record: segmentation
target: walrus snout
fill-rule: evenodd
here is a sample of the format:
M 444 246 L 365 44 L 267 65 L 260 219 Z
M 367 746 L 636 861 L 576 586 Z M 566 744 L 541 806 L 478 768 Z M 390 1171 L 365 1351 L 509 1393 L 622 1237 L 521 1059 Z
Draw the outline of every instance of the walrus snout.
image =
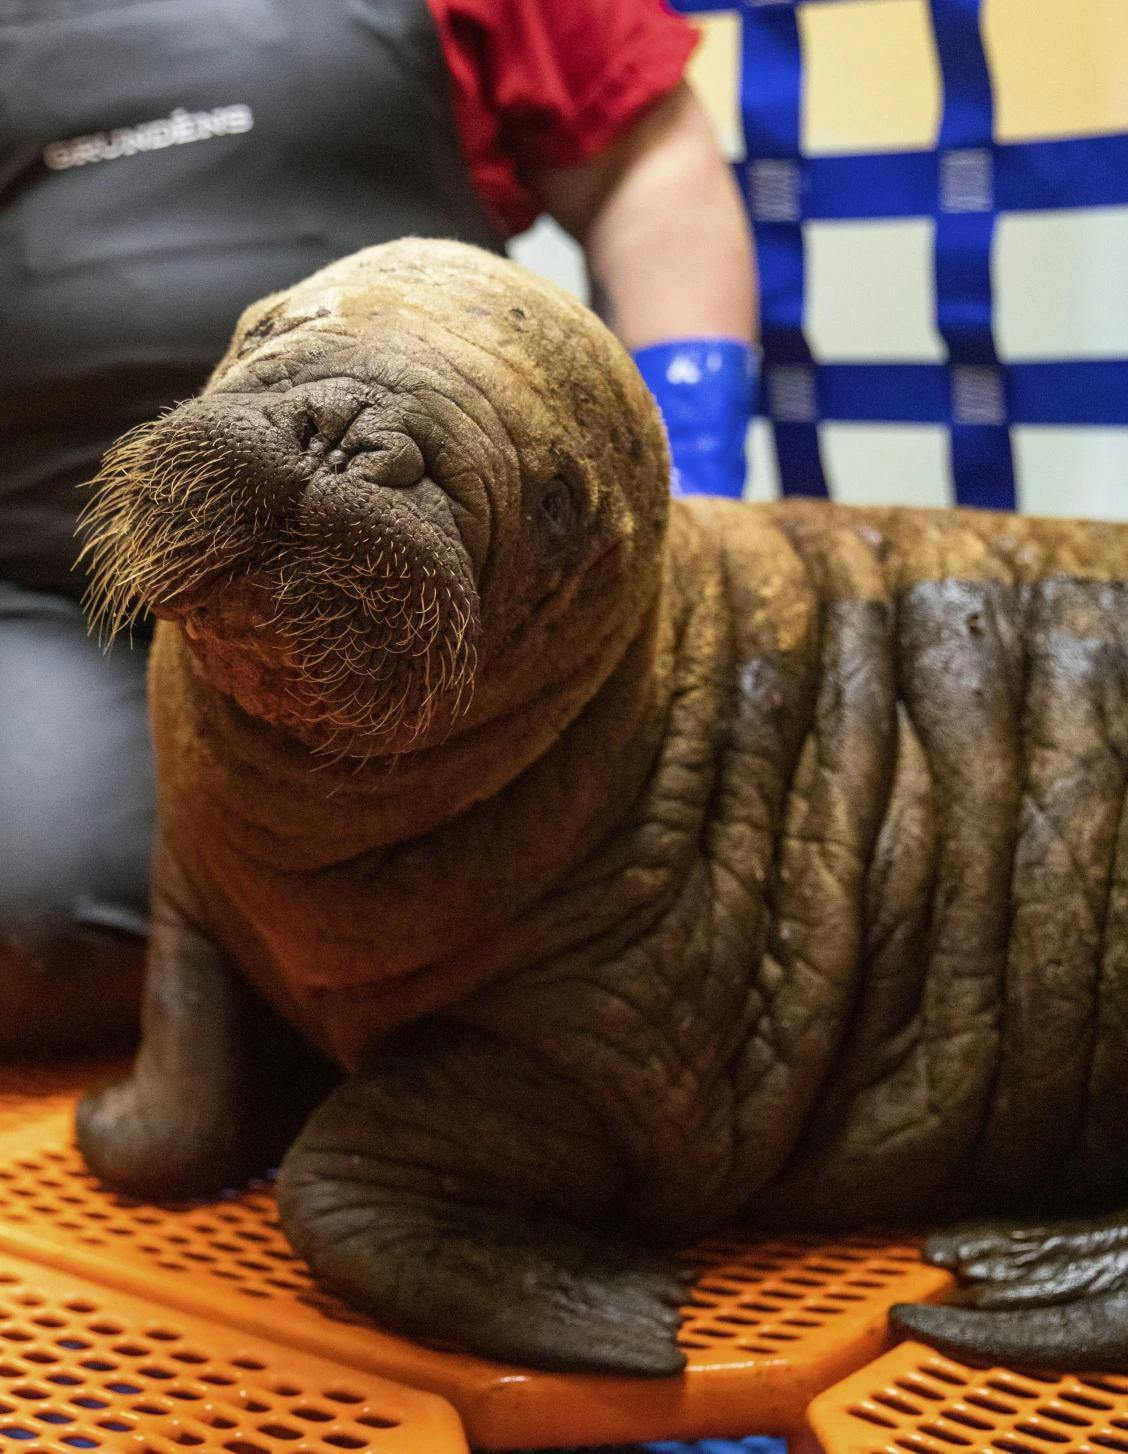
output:
M 598 328 L 575 350 L 580 305 L 467 249 L 436 243 L 362 253 L 247 311 L 202 395 L 125 437 L 105 456 L 84 521 L 91 617 L 111 636 L 150 611 L 178 630 L 212 685 L 234 697 L 246 713 L 334 756 L 396 755 L 436 744 L 452 732 L 509 714 L 528 691 L 584 692 L 570 654 L 610 672 L 649 609 L 655 585 L 634 566 L 660 557 L 667 504 L 665 446 L 658 418 L 637 373 Z
M 396 409 L 352 381 L 332 379 L 294 389 L 283 396 L 220 392 L 188 400 L 158 422 L 151 435 L 148 472 L 158 504 L 162 493 L 160 481 L 167 478 L 184 495 L 186 470 L 198 473 L 206 467 L 211 477 L 210 509 L 222 508 L 224 495 L 249 507 L 264 525 L 297 511 L 307 493 L 332 476 L 347 476 L 347 483 L 369 492 L 374 488 L 406 489 L 425 480 L 427 469 L 420 446 L 395 416 Z
M 403 408 L 349 379 L 331 378 L 293 389 L 280 399 L 270 398 L 263 409 L 263 416 L 287 436 L 313 469 L 326 468 L 336 473 L 350 471 L 367 484 L 402 489 L 419 483 L 426 475 L 426 464 L 418 443 L 395 417 Z

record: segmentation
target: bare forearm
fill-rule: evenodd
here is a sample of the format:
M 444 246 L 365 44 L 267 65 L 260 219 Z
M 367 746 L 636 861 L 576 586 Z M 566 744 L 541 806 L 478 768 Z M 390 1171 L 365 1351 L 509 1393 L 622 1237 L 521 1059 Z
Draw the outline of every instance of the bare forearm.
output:
M 616 331 L 631 350 L 668 339 L 714 337 L 753 341 L 756 336 L 757 303 L 754 260 L 743 205 L 709 123 L 688 86 L 683 84 L 638 123 L 609 156 L 572 172 L 550 174 L 543 182 L 552 212 L 583 242 L 591 275 L 607 299 Z
M 746 487 L 746 440 L 757 390 L 755 269 L 742 202 L 712 130 L 689 87 L 683 82 L 606 152 L 580 166 L 542 177 L 542 192 L 552 213 L 583 242 L 589 267 L 618 334 L 630 350 L 661 411 L 671 452 L 671 485 L 677 492 L 740 496 Z
M 672 118 L 653 118 L 668 131 L 664 144 L 647 150 L 625 171 L 598 211 L 586 236 L 589 269 L 611 304 L 613 325 L 632 350 L 669 339 L 717 336 L 749 341 L 755 338 L 756 308 L 755 269 L 745 214 L 729 169 L 717 152 L 708 121 L 691 100 L 677 96 Z

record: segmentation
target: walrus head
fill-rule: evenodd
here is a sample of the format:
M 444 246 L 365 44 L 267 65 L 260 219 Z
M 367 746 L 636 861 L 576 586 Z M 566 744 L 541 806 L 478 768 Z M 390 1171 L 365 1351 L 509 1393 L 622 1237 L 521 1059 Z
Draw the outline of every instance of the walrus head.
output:
M 665 442 L 656 409 L 625 352 L 595 317 L 565 293 L 510 263 L 459 243 L 410 240 L 367 249 L 248 309 L 203 394 L 122 438 L 106 457 L 84 516 L 94 618 L 113 634 L 145 611 L 180 623 L 210 679 L 250 713 L 333 755 L 361 757 L 402 752 L 437 740 L 468 720 L 499 714 L 620 653 L 656 588 L 669 478 Z

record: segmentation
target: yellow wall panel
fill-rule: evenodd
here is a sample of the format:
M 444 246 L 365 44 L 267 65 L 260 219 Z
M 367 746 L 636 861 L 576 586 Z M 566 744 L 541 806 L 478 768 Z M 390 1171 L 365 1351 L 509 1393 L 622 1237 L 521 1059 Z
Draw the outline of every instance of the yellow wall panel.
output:
M 843 0 L 835 5 L 808 0 L 798 7 L 805 51 L 804 146 L 813 153 L 929 147 L 936 142 L 940 117 L 941 87 L 926 0 Z M 1128 131 L 1128 0 L 983 0 L 983 33 L 995 89 L 997 138 L 1001 141 Z M 730 155 L 739 154 L 739 19 L 734 13 L 697 17 L 702 37 L 689 74 Z
M 735 13 L 695 17 L 701 38 L 689 66 L 688 77 L 713 122 L 727 156 L 734 159 L 743 155 L 739 93 L 740 41 L 740 21 Z
M 1003 141 L 1090 134 L 1128 130 L 1128 0 L 984 0 L 983 33 L 995 91 L 997 139 Z
M 932 147 L 937 139 L 941 102 L 940 76 L 926 0 L 854 0 L 840 4 L 806 3 L 798 7 L 805 62 L 803 145 L 806 151 L 816 153 L 907 150 Z
M 806 253 L 806 335 L 819 358 L 825 361 L 871 361 L 942 362 L 947 354 L 935 320 L 934 260 L 935 232 L 932 219 L 910 219 L 808 223 L 804 229 Z

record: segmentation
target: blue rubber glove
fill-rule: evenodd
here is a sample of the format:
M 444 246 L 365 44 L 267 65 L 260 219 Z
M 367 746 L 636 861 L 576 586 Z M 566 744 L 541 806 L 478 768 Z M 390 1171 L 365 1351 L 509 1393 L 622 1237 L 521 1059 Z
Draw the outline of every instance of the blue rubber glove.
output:
M 684 339 L 645 347 L 634 352 L 634 360 L 659 405 L 667 430 L 673 463 L 672 490 L 674 494 L 713 494 L 739 499 L 743 493 L 746 473 L 745 440 L 758 398 L 759 360 L 757 351 L 744 342 L 728 339 Z

